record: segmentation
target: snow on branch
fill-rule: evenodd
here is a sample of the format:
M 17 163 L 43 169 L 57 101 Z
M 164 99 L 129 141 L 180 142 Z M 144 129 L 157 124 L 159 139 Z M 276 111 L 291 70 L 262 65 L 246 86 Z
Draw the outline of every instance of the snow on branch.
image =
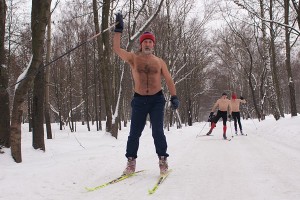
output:
M 31 65 L 33 57 L 33 56 L 32 54 L 30 61 L 27 66 L 25 70 L 20 74 L 15 85 L 15 92 L 19 86 L 19 83 L 23 81 L 23 80 L 27 78 L 27 73 Z
M 153 21 L 160 11 L 162 6 L 164 2 L 164 0 L 161 0 L 161 1 L 156 12 L 155 11 L 151 17 L 150 15 L 150 18 L 146 21 L 144 25 L 140 27 L 140 29 L 132 36 L 130 38 L 131 41 L 135 40 L 140 34 L 144 32 L 151 22 Z
M 59 112 L 55 109 L 53 105 L 49 103 L 50 108 L 55 114 L 59 115 Z
M 175 81 L 175 85 L 186 79 L 188 76 L 192 74 L 192 72 L 197 68 L 193 68 L 193 69 L 188 72 L 190 73 L 184 74 L 186 75 L 181 78 Z M 184 66 L 183 65 L 183 67 L 184 67 Z
M 71 111 L 73 111 L 80 107 L 85 101 L 82 101 L 80 104 L 75 107 L 71 109 L 68 115 L 70 118 L 71 116 Z
M 240 2 L 239 0 L 234 0 L 234 3 L 238 5 L 240 7 L 244 9 L 250 13 L 251 14 L 263 21 L 277 24 L 280 26 L 287 27 L 293 31 L 296 32 L 297 35 L 300 35 L 300 31 L 299 31 L 293 27 L 289 25 L 276 21 L 263 18 L 257 13 L 256 12 L 251 10 L 251 8 L 249 8 L 241 3 Z
M 111 112 L 113 113 L 112 119 L 112 123 L 115 124 L 116 121 L 115 120 L 118 116 L 119 106 L 121 97 L 122 87 L 122 82 L 124 75 L 124 68 L 123 66 L 121 76 L 120 80 L 121 80 L 119 84 L 119 88 L 120 88 L 119 90 L 117 102 L 115 112 Z

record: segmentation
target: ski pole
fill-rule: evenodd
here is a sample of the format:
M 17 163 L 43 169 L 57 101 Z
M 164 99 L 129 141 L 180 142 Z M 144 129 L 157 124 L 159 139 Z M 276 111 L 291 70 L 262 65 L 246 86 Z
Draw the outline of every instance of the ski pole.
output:
M 249 108 L 247 104 L 247 109 L 246 109 L 250 118 L 254 125 L 256 129 L 257 132 L 257 127 L 255 123 L 254 122 L 254 121 L 250 115 Z
M 200 136 L 207 123 L 206 121 L 204 125 L 198 134 L 197 133 L 196 138 Z
M 39 67 L 36 73 L 36 74 L 43 68 L 45 68 L 55 62 L 71 52 L 85 44 L 94 39 L 100 35 L 104 33 L 117 25 L 120 22 L 117 22 L 113 24 L 101 32 L 100 32 L 97 34 L 96 34 L 85 41 L 72 48 L 69 50 L 68 50 L 60 56 L 59 56 L 51 61 L 44 65 Z M 24 78 L 18 81 L 10 86 L 9 87 L 9 88 L 14 86 L 18 84 L 27 78 L 29 77 L 25 76 L 24 77 Z
M 230 124 L 230 129 L 232 137 L 233 138 L 234 137 L 232 132 L 231 119 L 229 120 Z

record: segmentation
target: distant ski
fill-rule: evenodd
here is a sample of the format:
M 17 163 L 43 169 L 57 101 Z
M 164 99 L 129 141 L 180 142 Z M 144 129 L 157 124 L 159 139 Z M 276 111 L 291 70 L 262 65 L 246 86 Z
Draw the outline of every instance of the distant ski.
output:
M 142 172 L 146 170 L 139 170 L 141 171 L 137 171 L 131 174 L 126 175 L 122 175 L 108 182 L 98 186 L 90 188 L 89 187 L 85 187 L 86 190 L 89 191 L 93 191 L 103 188 L 107 186 L 121 181 L 136 175 L 137 174 Z
M 237 134 L 234 136 L 247 136 L 247 134 Z
M 160 175 L 158 179 L 153 188 L 148 190 L 148 194 L 151 195 L 155 193 L 155 192 L 164 181 L 168 176 L 171 172 L 172 170 L 171 168 L 166 174 L 162 175 Z
M 199 135 L 195 136 L 198 137 L 209 136 L 213 136 L 214 135 L 209 135 L 203 134 L 205 135 Z

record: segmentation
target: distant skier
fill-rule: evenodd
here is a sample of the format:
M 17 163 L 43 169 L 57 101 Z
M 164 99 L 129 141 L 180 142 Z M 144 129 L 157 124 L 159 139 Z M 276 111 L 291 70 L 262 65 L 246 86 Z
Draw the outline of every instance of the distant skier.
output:
M 147 32 L 143 33 L 139 38 L 140 46 L 140 51 L 135 53 L 126 51 L 120 47 L 121 34 L 123 30 L 123 17 L 121 13 L 116 14 L 116 22 L 118 22 L 115 27 L 113 41 L 113 50 L 119 57 L 130 65 L 134 83 L 134 95 L 131 104 L 132 110 L 130 131 L 127 142 L 126 156 L 128 160 L 126 169 L 124 170 L 123 174 L 130 174 L 135 172 L 137 154 L 139 146 L 139 140 L 146 123 L 147 115 L 149 114 L 152 127 L 152 134 L 154 141 L 154 143 L 159 160 L 160 173 L 165 174 L 168 170 L 167 158 L 169 155 L 167 152 L 167 143 L 163 128 L 164 114 L 164 110 L 166 101 L 162 89 L 162 78 L 164 78 L 167 86 L 171 95 L 171 103 L 172 109 L 177 109 L 179 105 L 179 100 L 176 95 L 176 90 L 174 82 L 164 61 L 153 54 L 155 43 L 155 38 L 154 34 Z
M 231 100 L 227 99 L 227 93 L 223 92 L 221 98 L 216 101 L 212 109 L 209 117 L 211 122 L 211 127 L 209 131 L 206 135 L 210 135 L 211 134 L 213 129 L 215 128 L 218 121 L 221 117 L 223 120 L 223 138 L 226 139 L 227 139 L 226 133 L 227 127 L 226 125 L 227 121 L 227 113 L 229 113 L 228 117 L 231 118 L 231 106 L 230 101 Z M 214 113 L 214 112 L 217 107 L 218 107 L 217 115 L 213 117 Z
M 246 103 L 246 100 L 242 97 L 239 98 L 241 99 L 237 99 L 237 97 L 235 93 L 232 93 L 231 104 L 232 111 L 232 115 L 234 122 L 235 133 L 236 135 L 238 134 L 237 131 L 237 123 L 238 123 L 241 135 L 244 135 L 242 129 L 242 127 L 240 119 L 240 103 Z

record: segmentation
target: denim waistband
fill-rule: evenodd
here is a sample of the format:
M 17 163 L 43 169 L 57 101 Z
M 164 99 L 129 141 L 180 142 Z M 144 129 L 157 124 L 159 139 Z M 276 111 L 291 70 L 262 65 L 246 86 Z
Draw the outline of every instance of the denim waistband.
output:
M 154 96 L 163 95 L 163 93 L 161 89 L 160 91 L 155 94 L 151 95 L 141 95 L 135 92 L 134 95 L 134 97 L 149 97 Z

